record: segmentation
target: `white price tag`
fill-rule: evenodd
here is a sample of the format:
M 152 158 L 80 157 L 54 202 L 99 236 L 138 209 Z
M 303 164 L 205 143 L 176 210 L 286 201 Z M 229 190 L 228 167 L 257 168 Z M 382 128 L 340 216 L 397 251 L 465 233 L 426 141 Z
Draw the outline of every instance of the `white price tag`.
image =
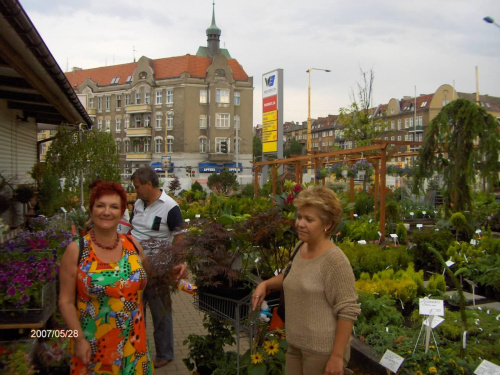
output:
M 395 373 L 397 373 L 398 370 L 401 365 L 404 361 L 404 358 L 393 352 L 389 350 L 387 350 L 384 354 L 379 363 L 386 368 Z
M 486 360 L 483 360 L 474 372 L 474 374 L 479 375 L 500 375 L 500 366 Z
M 419 314 L 422 315 L 435 315 L 444 316 L 444 304 L 443 300 L 438 300 L 425 298 L 421 298 L 420 300 L 419 298 Z
M 423 227 L 423 224 L 416 224 L 416 227 L 420 229 L 421 228 Z

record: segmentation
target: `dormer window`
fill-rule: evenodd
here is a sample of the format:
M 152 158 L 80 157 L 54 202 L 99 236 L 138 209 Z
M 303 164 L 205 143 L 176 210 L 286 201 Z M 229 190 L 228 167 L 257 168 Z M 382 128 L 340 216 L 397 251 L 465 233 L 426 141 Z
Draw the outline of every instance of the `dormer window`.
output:
M 111 81 L 111 84 L 117 84 L 119 81 L 120 77 L 113 77 Z
M 130 75 L 126 78 L 128 79 L 125 81 L 128 83 L 132 81 L 132 77 L 134 76 Z
M 427 101 L 423 101 L 425 102 L 422 102 L 421 107 L 425 107 L 427 105 Z

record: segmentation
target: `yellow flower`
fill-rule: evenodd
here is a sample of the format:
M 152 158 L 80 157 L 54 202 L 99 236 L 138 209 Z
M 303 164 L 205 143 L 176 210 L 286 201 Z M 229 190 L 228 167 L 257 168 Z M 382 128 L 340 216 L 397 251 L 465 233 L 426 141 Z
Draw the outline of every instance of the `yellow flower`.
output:
M 423 375 L 423 372 L 419 370 L 417 370 L 416 373 L 416 375 Z
M 430 367 L 429 369 L 429 373 L 436 373 L 436 374 L 438 373 L 437 368 L 433 366 L 434 367 Z
M 429 345 L 429 349 L 435 349 L 435 346 L 433 345 Z
M 266 341 L 264 345 L 264 348 L 268 355 L 272 355 L 276 354 L 279 350 L 279 345 L 277 341 L 275 340 L 271 340 L 273 341 Z
M 433 359 L 435 362 L 439 362 L 440 360 L 438 357 L 434 356 Z
M 277 327 L 276 332 L 277 336 L 281 339 L 285 339 L 286 335 L 285 337 L 285 333 L 284 330 L 282 330 L 278 328 Z
M 255 364 L 262 363 L 263 359 L 262 355 L 258 352 L 252 355 L 251 354 L 251 358 L 252 364 Z

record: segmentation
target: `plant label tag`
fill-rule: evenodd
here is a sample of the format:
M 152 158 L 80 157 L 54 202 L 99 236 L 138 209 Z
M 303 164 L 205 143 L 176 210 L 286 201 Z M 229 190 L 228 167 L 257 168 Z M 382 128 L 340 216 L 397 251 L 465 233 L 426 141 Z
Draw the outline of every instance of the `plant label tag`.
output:
M 480 229 L 478 229 L 474 232 L 477 234 L 481 234 L 482 232 L 482 230 Z
M 395 373 L 397 373 L 398 370 L 401 365 L 404 361 L 404 358 L 393 352 L 389 350 L 386 350 L 386 351 L 381 359 L 379 363 L 386 368 Z
M 353 214 L 353 216 L 357 218 L 358 216 L 358 214 Z
M 449 267 L 450 267 L 456 263 L 451 260 L 447 260 L 449 261 L 446 261 L 446 265 Z
M 500 375 L 500 366 L 486 360 L 483 360 L 474 372 L 474 374 L 479 375 Z
M 435 315 L 444 316 L 444 304 L 443 300 L 438 300 L 425 298 L 421 298 L 420 300 L 419 298 L 419 314 L 422 315 Z
M 422 211 L 422 214 L 425 215 L 428 213 L 426 211 Z
M 420 229 L 423 227 L 423 224 L 416 224 L 416 227 Z
M 414 212 L 410 212 L 410 214 L 413 218 L 414 215 Z
M 382 237 L 382 233 L 380 231 L 376 232 L 378 233 L 379 237 Z
M 397 234 L 390 234 L 391 239 L 392 238 L 396 238 L 397 240 L 398 236 Z
M 367 243 L 366 240 L 359 240 L 358 243 L 361 244 L 366 244 Z
M 471 239 L 470 242 L 470 244 L 475 245 L 473 246 L 477 245 L 477 240 L 473 239 Z
M 438 316 L 434 316 L 432 320 L 431 327 L 433 329 L 435 328 L 445 320 L 445 319 L 442 318 Z M 424 320 L 424 325 L 429 326 L 429 318 L 428 318 Z

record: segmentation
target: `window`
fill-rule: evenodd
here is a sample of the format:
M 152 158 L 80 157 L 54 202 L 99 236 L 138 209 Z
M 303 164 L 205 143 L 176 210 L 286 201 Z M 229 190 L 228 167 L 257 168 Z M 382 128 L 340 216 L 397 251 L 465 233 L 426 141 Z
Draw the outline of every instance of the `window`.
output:
M 125 116 L 124 129 L 128 129 L 129 127 L 130 122 L 130 118 L 127 116 L 126 118 Z
M 102 97 L 98 97 L 97 100 L 98 98 L 98 108 L 97 108 L 100 112 L 102 109 Z
M 147 115 L 145 117 L 144 126 L 148 128 L 151 126 L 151 116 Z
M 227 142 L 227 151 L 230 152 L 230 140 L 226 138 L 217 138 L 215 139 L 216 143 L 215 145 L 216 147 L 216 153 L 222 153 L 221 147 L 221 143 L 223 142 Z
M 401 129 L 402 124 L 402 120 L 400 119 L 398 119 L 398 129 Z
M 423 116 L 419 116 L 417 119 L 418 121 L 417 125 L 419 126 L 423 126 Z
M 144 139 L 144 152 L 150 152 L 150 140 L 151 139 L 148 138 Z
M 230 114 L 226 113 L 216 113 L 216 128 L 229 128 L 230 126 Z
M 116 131 L 121 131 L 121 118 L 116 118 Z
M 130 74 L 127 78 L 126 83 L 127 81 L 127 83 L 132 81 L 133 76 L 131 75 Z
M 97 128 L 99 131 L 102 131 L 102 119 L 99 119 L 98 121 Z
M 44 154 L 45 154 L 47 150 L 47 146 L 46 143 L 42 143 L 41 146 L 41 153 Z
M 199 128 L 202 129 L 206 129 L 207 127 L 207 115 L 200 115 L 199 124 Z
M 421 107 L 425 107 L 427 105 L 427 101 L 423 101 L 421 105 Z
M 163 142 L 161 138 L 157 138 L 156 140 L 155 138 L 155 152 L 157 153 L 161 153 L 162 151 L 162 146 Z
M 172 136 L 168 136 L 167 139 L 167 153 L 171 153 L 173 152 L 173 148 L 174 138 Z
M 113 77 L 111 81 L 111 84 L 117 84 L 119 81 L 120 77 Z
M 409 127 L 409 119 L 407 118 L 405 118 L 405 129 L 408 129 Z
M 126 106 L 130 105 L 130 94 L 125 94 L 125 104 Z
M 166 92 L 166 103 L 169 104 L 173 104 L 174 100 L 173 93 L 173 89 L 167 89 Z
M 124 139 L 124 152 L 127 153 L 130 151 L 130 142 L 127 138 L 125 141 Z
M 110 130 L 110 118 L 107 118 L 105 124 L 106 122 L 106 128 L 105 130 L 109 132 Z
M 391 129 L 395 129 L 395 122 L 393 119 L 391 122 Z
M 110 110 L 111 102 L 111 98 L 110 96 L 106 96 L 105 99 L 106 99 L 105 103 L 106 107 L 105 107 L 108 112 Z
M 162 103 L 162 92 L 161 90 L 156 92 L 156 97 L 155 104 L 157 105 L 161 105 Z
M 235 115 L 234 118 L 234 128 L 236 129 L 240 129 L 240 117 L 239 115 Z
M 199 152 L 202 153 L 207 153 L 207 138 L 205 137 L 200 137 L 199 140 Z
M 146 92 L 145 95 L 145 104 L 149 105 L 150 103 L 150 92 Z
M 115 141 L 116 149 L 117 147 L 117 152 L 120 153 L 121 151 L 121 141 L 120 139 L 116 139 Z
M 207 104 L 208 102 L 208 94 L 207 90 L 203 89 L 201 90 L 200 91 L 200 103 L 203 104 Z
M 162 115 L 160 114 L 156 114 L 156 118 L 155 125 L 156 129 L 161 129 L 162 127 Z
M 399 141 L 401 141 L 401 136 L 398 136 L 397 139 Z
M 141 126 L 141 117 L 140 115 L 136 115 L 135 118 L 135 126 L 136 128 L 140 128 Z
M 135 104 L 140 104 L 141 102 L 141 95 L 138 91 L 135 95 Z
M 174 117 L 173 113 L 169 113 L 171 112 L 167 113 L 167 129 L 173 129 L 173 117 Z
M 92 97 L 90 98 L 89 99 L 89 109 L 93 109 L 94 107 L 94 98 Z
M 240 92 L 236 92 L 235 90 L 234 95 L 234 105 L 240 105 Z
M 121 95 L 117 95 L 116 98 L 116 106 L 117 108 L 121 108 L 122 104 L 122 97 Z
M 413 137 L 414 138 L 412 133 L 411 135 L 410 133 L 410 141 L 413 141 Z
M 409 124 L 410 128 L 413 128 L 413 117 L 409 119 Z
M 394 141 L 395 140 L 395 136 L 391 136 L 391 141 Z
M 216 89 L 216 102 L 219 103 L 228 103 L 230 102 L 229 99 L 230 90 L 228 89 Z

